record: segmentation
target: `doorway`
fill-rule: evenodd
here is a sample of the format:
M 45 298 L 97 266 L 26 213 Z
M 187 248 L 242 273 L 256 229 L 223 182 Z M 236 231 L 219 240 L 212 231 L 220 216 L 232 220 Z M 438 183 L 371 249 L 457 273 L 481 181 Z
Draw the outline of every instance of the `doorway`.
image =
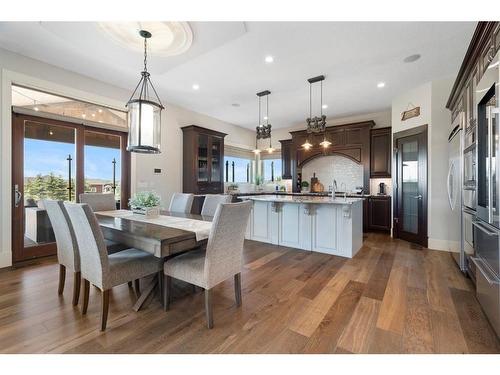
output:
M 395 182 L 394 201 L 393 236 L 395 237 L 427 247 L 428 243 L 427 213 L 428 191 L 427 160 L 428 162 L 427 147 L 427 140 L 428 128 L 426 124 L 415 128 L 400 132 L 394 134 L 394 164 L 396 168 Z
M 101 192 L 114 193 L 118 207 L 126 207 L 129 198 L 130 174 L 130 154 L 126 151 L 127 133 L 91 127 L 75 123 L 16 113 L 12 113 L 12 181 L 13 185 L 12 230 L 12 259 L 14 263 L 43 256 L 56 254 L 55 236 L 42 201 L 49 199 L 77 202 L 80 192 Z

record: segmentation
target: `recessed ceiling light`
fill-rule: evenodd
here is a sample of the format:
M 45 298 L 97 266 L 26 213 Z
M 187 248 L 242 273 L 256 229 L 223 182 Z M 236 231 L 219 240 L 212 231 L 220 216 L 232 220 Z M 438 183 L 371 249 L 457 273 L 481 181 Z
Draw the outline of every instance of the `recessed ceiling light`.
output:
M 86 114 L 83 114 L 81 115 L 83 119 L 84 118 L 86 117 Z
M 328 105 L 327 104 L 323 104 L 322 107 L 324 109 L 328 108 Z
M 98 109 L 98 112 L 101 113 L 104 111 L 102 109 Z
M 236 107 L 240 107 L 240 104 L 238 103 L 232 103 L 231 106 Z
M 383 82 L 379 82 L 377 85 L 378 88 L 381 88 L 385 87 L 385 83 Z
M 101 120 L 98 121 L 99 123 L 103 123 L 103 121 Z
M 192 87 L 193 90 L 199 90 L 200 87 L 199 84 L 193 84 Z
M 408 56 L 402 60 L 406 63 L 409 63 L 417 61 L 422 56 L 419 54 L 415 54 Z
M 269 56 L 271 55 L 265 57 L 265 62 L 268 63 L 272 63 L 274 60 L 273 56 Z
M 92 117 L 95 117 L 96 116 L 95 113 L 92 113 Z

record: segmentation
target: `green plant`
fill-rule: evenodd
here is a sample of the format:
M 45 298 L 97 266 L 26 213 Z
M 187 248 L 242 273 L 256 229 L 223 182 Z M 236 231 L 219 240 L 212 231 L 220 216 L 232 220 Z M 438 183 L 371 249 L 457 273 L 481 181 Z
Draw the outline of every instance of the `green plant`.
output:
M 301 187 L 303 188 L 307 188 L 309 187 L 309 183 L 306 181 L 302 181 L 301 183 Z
M 159 195 L 152 191 L 143 191 L 135 193 L 133 197 L 129 199 L 129 205 L 132 209 L 139 208 L 145 208 L 156 207 L 160 205 L 161 199 Z
M 261 185 L 264 181 L 263 177 L 259 175 L 256 175 L 255 178 L 255 183 L 257 186 Z

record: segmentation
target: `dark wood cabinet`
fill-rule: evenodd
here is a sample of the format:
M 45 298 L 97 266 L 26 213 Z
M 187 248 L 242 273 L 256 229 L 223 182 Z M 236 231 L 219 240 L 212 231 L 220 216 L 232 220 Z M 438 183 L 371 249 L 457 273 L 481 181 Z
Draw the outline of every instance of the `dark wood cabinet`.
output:
M 371 196 L 366 199 L 366 204 L 364 212 L 367 216 L 366 217 L 366 222 L 364 219 L 364 226 L 366 226 L 366 231 L 383 231 L 390 232 L 391 226 L 391 196 Z
M 293 142 L 291 138 L 287 140 L 280 140 L 281 146 L 281 150 L 282 172 L 282 179 L 292 179 L 292 160 L 293 162 L 292 153 L 292 146 Z
M 370 177 L 374 178 L 391 177 L 391 161 L 392 157 L 391 136 L 391 126 L 386 128 L 372 129 L 371 132 L 371 145 L 370 168 Z
M 222 193 L 224 189 L 223 180 L 224 138 L 227 134 L 193 125 L 182 127 L 183 135 L 183 193 L 206 194 L 213 194 Z

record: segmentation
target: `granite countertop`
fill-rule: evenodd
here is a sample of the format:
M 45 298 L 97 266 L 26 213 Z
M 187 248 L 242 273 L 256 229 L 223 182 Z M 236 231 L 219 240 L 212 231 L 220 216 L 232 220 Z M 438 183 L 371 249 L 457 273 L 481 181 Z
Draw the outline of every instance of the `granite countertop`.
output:
M 301 196 L 279 195 L 267 194 L 269 195 L 243 195 L 238 197 L 241 199 L 245 199 L 257 201 L 275 202 L 284 203 L 296 203 L 325 204 L 331 204 L 350 205 L 357 202 L 361 202 L 364 198 L 349 198 L 337 197 L 333 199 L 331 197 L 321 196 Z
M 238 197 L 245 196 L 260 196 L 264 195 L 287 196 L 294 196 L 329 197 L 330 193 L 326 192 L 318 193 L 306 193 L 284 192 L 249 192 L 245 193 L 237 192 L 229 192 L 228 194 Z M 362 194 L 348 193 L 346 197 L 353 198 L 367 198 L 373 196 L 382 196 L 382 195 Z M 343 197 L 343 193 L 336 192 L 336 197 Z M 389 197 L 388 195 L 384 195 L 385 196 Z

